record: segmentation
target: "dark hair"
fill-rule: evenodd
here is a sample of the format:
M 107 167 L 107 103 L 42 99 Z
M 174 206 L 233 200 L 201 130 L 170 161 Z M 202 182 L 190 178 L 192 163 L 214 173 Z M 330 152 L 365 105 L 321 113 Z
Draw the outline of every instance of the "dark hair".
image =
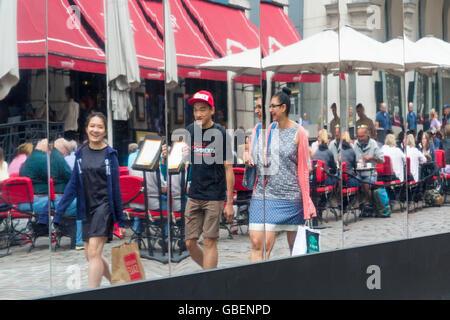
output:
M 97 117 L 101 118 L 103 122 L 105 127 L 105 131 L 107 131 L 107 121 L 106 117 L 103 113 L 99 112 L 93 112 L 89 114 L 86 120 L 85 127 L 86 128 L 88 127 L 90 122 L 92 118 Z
M 3 148 L 0 147 L 0 164 L 2 164 L 5 160 L 5 158 Z
M 422 130 L 420 130 L 417 136 L 417 142 L 418 144 L 421 143 L 422 138 L 424 131 Z
M 273 97 L 277 97 L 280 103 L 281 104 L 285 104 L 286 106 L 286 115 L 289 115 L 291 105 L 290 98 L 291 90 L 287 87 L 283 87 L 282 90 L 273 95 Z
M 405 137 L 405 133 L 406 132 L 403 131 L 399 132 L 399 133 L 397 137 L 397 145 L 400 146 L 401 146 Z M 410 134 L 409 131 L 408 134 Z
M 358 105 L 357 103 L 356 109 L 360 108 L 364 108 L 362 104 L 363 103 L 359 103 Z

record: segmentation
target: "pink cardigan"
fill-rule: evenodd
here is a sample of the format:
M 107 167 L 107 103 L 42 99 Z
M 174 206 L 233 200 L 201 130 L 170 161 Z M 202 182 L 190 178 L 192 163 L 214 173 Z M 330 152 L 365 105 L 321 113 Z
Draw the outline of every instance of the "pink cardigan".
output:
M 310 194 L 309 174 L 308 159 L 309 152 L 308 149 L 309 145 L 307 136 L 305 131 L 303 127 L 300 125 L 297 133 L 298 139 L 298 162 L 297 173 L 299 185 L 302 192 L 303 209 L 304 215 L 304 219 L 307 220 L 317 216 L 315 207 L 311 199 Z M 252 134 L 251 143 L 249 147 L 249 154 L 251 154 L 258 124 L 253 130 Z M 267 148 L 268 140 L 273 123 L 271 123 L 267 131 L 266 136 L 266 146 L 264 151 L 266 154 Z
M 11 174 L 19 174 L 20 169 L 22 165 L 26 160 L 27 159 L 27 155 L 25 154 L 20 154 L 13 159 L 9 166 L 8 171 L 8 172 L 11 177 Z

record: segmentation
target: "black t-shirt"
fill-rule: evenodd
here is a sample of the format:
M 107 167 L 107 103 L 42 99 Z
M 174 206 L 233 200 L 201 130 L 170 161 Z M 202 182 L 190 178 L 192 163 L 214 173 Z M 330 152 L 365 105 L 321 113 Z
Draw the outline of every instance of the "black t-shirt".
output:
M 220 200 L 226 200 L 226 179 L 224 161 L 228 160 L 231 164 L 233 157 L 231 146 L 231 138 L 227 138 L 227 134 L 224 128 L 218 124 L 214 123 L 213 126 L 207 129 L 203 129 L 194 123 L 189 125 L 186 129 L 190 133 L 191 139 L 191 183 L 189 193 L 189 197 L 194 199 L 215 201 Z
M 91 215 L 95 210 L 96 208 L 108 202 L 108 191 L 107 178 L 105 164 L 105 158 L 107 150 L 107 146 L 103 149 L 97 150 L 91 149 L 87 144 L 82 150 L 82 161 L 81 165 L 87 210 Z

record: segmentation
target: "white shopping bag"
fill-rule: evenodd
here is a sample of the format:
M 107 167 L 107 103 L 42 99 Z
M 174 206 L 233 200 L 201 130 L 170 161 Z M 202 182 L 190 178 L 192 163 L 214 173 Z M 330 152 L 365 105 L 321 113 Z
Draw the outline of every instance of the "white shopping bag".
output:
M 320 250 L 320 231 L 315 229 L 310 228 L 308 225 L 299 225 L 298 229 L 292 252 L 292 256 L 301 255 L 306 255 L 304 254 L 319 252 Z

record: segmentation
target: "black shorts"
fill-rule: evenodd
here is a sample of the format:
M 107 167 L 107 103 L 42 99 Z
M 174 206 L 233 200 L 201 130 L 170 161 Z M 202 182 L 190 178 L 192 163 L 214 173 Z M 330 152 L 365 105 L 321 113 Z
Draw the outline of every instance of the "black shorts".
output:
M 113 235 L 113 220 L 111 211 L 108 203 L 104 203 L 93 209 L 91 208 L 87 214 L 87 219 L 82 224 L 82 238 L 83 242 L 88 242 L 90 237 L 107 237 L 108 241 L 112 241 Z

